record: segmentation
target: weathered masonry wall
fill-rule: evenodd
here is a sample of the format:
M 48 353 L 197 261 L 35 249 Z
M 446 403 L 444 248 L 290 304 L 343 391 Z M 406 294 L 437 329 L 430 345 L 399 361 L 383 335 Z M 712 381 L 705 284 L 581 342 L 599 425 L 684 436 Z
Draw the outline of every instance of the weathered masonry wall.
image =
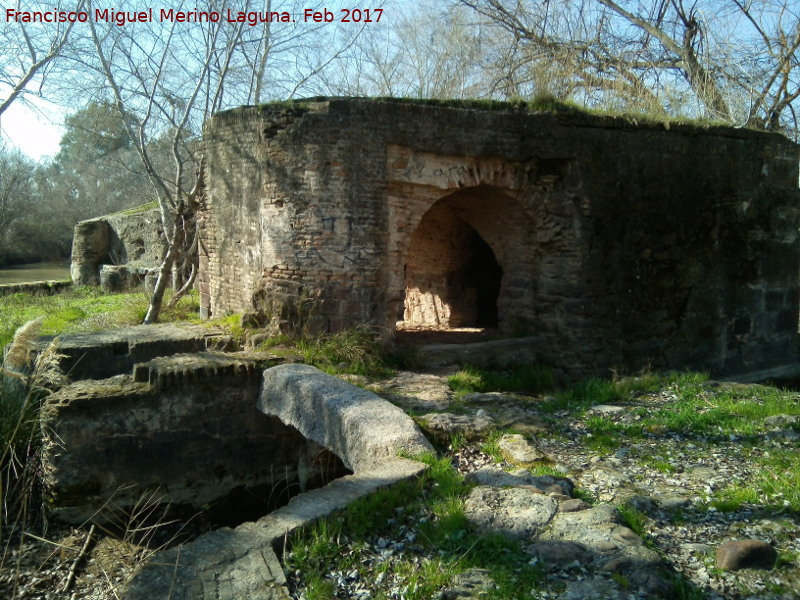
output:
M 109 281 L 109 288 L 124 288 L 128 284 L 140 282 L 148 270 L 159 265 L 166 249 L 166 243 L 160 223 L 160 214 L 156 206 L 148 209 L 117 213 L 77 223 L 74 230 L 71 264 L 71 274 L 73 282 L 77 285 L 98 285 L 104 277 L 104 269 L 106 277 L 139 281 Z
M 397 321 L 428 326 L 496 326 L 505 333 L 533 335 L 539 342 L 539 359 L 573 373 L 601 372 L 609 368 L 692 367 L 727 373 L 758 370 L 795 361 L 797 356 L 799 243 L 798 147 L 779 135 L 727 128 L 680 125 L 637 127 L 625 120 L 573 113 L 533 114 L 511 109 L 493 111 L 397 102 L 343 99 L 239 109 L 218 115 L 206 125 L 208 205 L 201 221 L 201 308 L 206 315 L 258 309 L 279 323 L 311 317 L 317 330 L 335 330 L 367 322 L 391 337 Z

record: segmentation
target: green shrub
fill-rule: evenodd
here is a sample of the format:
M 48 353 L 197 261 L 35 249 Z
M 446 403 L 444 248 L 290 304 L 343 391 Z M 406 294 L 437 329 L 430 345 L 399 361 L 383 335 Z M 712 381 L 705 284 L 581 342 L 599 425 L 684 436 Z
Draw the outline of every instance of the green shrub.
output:
M 366 327 L 360 327 L 329 334 L 323 334 L 315 337 L 305 336 L 295 340 L 294 345 L 297 352 L 304 358 L 307 363 L 315 366 L 327 372 L 344 372 L 365 375 L 380 375 L 390 373 L 385 363 L 385 351 L 375 333 Z

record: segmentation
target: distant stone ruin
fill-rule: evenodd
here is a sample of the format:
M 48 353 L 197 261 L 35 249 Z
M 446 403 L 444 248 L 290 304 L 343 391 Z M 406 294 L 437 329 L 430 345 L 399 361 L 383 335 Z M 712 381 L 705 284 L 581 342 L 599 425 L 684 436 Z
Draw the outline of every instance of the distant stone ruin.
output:
M 204 317 L 251 310 L 280 328 L 302 325 L 326 332 L 368 323 L 389 340 L 399 326 L 496 328 L 504 335 L 529 335 L 537 359 L 570 374 L 608 373 L 608 368 L 706 368 L 718 374 L 751 372 L 796 362 L 798 354 L 798 266 L 800 262 L 798 171 L 798 147 L 780 135 L 723 127 L 667 123 L 638 124 L 628 119 L 564 112 L 534 114 L 509 106 L 494 110 L 420 102 L 334 99 L 235 109 L 215 116 L 206 126 L 208 204 L 201 218 L 200 292 Z
M 80 222 L 74 228 L 71 264 L 71 277 L 75 285 L 101 285 L 109 291 L 118 291 L 131 288 L 142 283 L 150 271 L 159 265 L 166 250 L 166 241 L 164 237 L 158 208 L 154 206 L 146 206 Z

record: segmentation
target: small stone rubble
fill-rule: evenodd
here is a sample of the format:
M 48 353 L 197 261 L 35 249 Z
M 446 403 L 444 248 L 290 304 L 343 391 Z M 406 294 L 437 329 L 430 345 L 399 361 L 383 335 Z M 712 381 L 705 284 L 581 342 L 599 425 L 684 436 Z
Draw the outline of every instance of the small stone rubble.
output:
M 669 579 L 679 576 L 702 597 L 712 600 L 787 600 L 800 597 L 800 525 L 790 513 L 770 513 L 747 503 L 736 511 L 720 512 L 706 501 L 715 492 L 737 482 L 745 483 L 757 475 L 757 468 L 749 459 L 776 449 L 796 447 L 795 415 L 779 415 L 768 420 L 763 443 L 744 458 L 736 438 L 705 443 L 658 430 L 604 457 L 588 449 L 586 419 L 597 414 L 623 424 L 636 420 L 628 405 L 597 404 L 580 420 L 565 411 L 546 416 L 537 408 L 538 398 L 495 393 L 463 395 L 458 404 L 461 421 L 477 421 L 478 413 L 494 422 L 496 430 L 520 430 L 527 447 L 543 455 L 542 461 L 581 490 L 581 498 L 546 490 L 535 491 L 528 469 L 513 471 L 515 462 L 507 451 L 501 460 L 485 453 L 478 442 L 461 444 L 450 452 L 454 466 L 475 486 L 465 502 L 475 526 L 508 528 L 515 536 L 514 527 L 538 535 L 525 546 L 534 561 L 546 567 L 547 583 L 532 597 L 563 600 L 589 598 L 673 598 Z M 642 515 L 646 543 L 621 523 L 617 507 L 630 507 Z M 393 399 L 406 408 L 417 403 L 412 389 L 405 393 L 402 385 L 393 385 Z M 513 512 L 518 504 L 534 512 L 512 525 L 504 523 L 503 508 Z M 677 397 L 666 389 L 646 399 L 654 405 L 669 406 Z M 479 598 L 455 582 L 441 597 Z M 426 375 L 426 394 L 437 394 L 431 374 Z M 439 394 L 446 394 L 446 372 L 441 372 Z M 406 374 L 400 380 L 413 388 L 414 377 Z M 780 568 L 771 568 L 780 556 L 787 557 Z M 463 430 L 455 425 L 449 433 L 463 435 Z M 438 439 L 446 439 L 447 429 L 440 429 Z M 432 422 L 431 413 L 418 420 Z M 615 548 L 603 546 L 608 537 Z M 442 412 L 452 408 L 440 402 Z M 487 472 L 496 478 L 492 487 Z M 558 509 L 552 513 L 551 499 Z M 582 500 L 591 497 L 593 506 Z M 528 503 L 519 499 L 527 493 Z

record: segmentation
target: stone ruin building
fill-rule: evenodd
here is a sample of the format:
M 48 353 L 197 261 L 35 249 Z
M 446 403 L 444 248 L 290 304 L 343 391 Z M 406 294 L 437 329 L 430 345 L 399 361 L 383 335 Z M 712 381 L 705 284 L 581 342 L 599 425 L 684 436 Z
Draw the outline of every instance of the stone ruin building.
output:
M 530 112 L 511 105 L 446 104 L 389 100 L 325 99 L 240 108 L 216 115 L 204 128 L 207 153 L 207 206 L 201 215 L 200 274 L 201 311 L 204 317 L 251 311 L 283 328 L 302 321 L 316 333 L 367 324 L 390 340 L 398 327 L 455 328 L 469 326 L 497 328 L 502 335 L 523 336 L 535 359 L 572 375 L 607 374 L 609 368 L 703 368 L 718 374 L 765 372 L 796 363 L 798 352 L 798 271 L 800 255 L 798 200 L 798 146 L 778 134 L 699 124 L 649 123 L 572 111 Z M 76 247 L 87 247 L 73 259 L 73 273 L 97 277 L 97 267 L 124 226 L 87 222 L 76 227 Z M 105 243 L 79 241 L 81 226 Z M 124 253 L 134 255 L 138 246 L 123 241 Z
M 301 299 L 315 298 L 309 311 L 317 329 L 334 330 L 369 323 L 390 339 L 399 323 L 436 327 L 489 326 L 509 335 L 529 335 L 538 359 L 569 372 L 606 372 L 610 368 L 706 368 L 717 374 L 751 372 L 796 362 L 798 346 L 798 224 L 798 147 L 781 135 L 727 127 L 667 123 L 637 124 L 631 120 L 566 111 L 536 114 L 505 106 L 495 110 L 398 101 L 329 99 L 237 109 L 216 115 L 206 126 L 208 206 L 202 218 L 201 309 L 205 316 L 260 309 L 273 319 L 291 320 Z
M 143 282 L 150 276 L 154 280 L 156 274 L 150 275 L 160 263 L 167 247 L 161 225 L 159 208 L 154 205 L 144 205 L 136 208 L 79 222 L 74 229 L 70 271 L 74 285 L 100 285 L 108 291 L 118 291 L 130 288 Z

